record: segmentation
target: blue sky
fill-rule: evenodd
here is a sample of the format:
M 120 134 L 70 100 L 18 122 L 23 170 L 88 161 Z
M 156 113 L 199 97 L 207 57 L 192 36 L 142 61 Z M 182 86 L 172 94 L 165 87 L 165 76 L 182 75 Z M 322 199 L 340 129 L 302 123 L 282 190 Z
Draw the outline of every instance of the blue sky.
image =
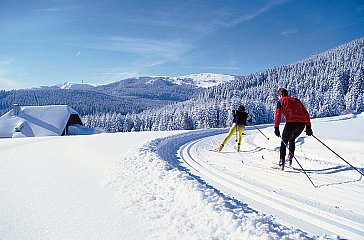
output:
M 344 0 L 272 0 L 268 1 L 220 0 L 109 0 L 0 0 L 0 89 L 15 89 L 51 85 L 64 82 L 108 83 L 135 76 L 177 76 L 196 73 L 216 73 L 238 75 L 244 75 L 295 62 L 353 40 L 364 36 L 364 1 Z

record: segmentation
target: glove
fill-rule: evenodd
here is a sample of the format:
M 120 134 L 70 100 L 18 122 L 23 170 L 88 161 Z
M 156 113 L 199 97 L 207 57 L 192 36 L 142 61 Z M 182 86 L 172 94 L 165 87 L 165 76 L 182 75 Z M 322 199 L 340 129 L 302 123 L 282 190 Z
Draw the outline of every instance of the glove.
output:
M 248 120 L 249 123 L 252 123 L 253 122 L 253 118 L 251 116 Z
M 280 132 L 279 127 L 275 127 L 275 131 L 274 132 L 277 137 L 280 137 Z
M 311 136 L 313 135 L 313 131 L 312 130 L 311 125 L 307 125 L 306 128 L 306 135 Z

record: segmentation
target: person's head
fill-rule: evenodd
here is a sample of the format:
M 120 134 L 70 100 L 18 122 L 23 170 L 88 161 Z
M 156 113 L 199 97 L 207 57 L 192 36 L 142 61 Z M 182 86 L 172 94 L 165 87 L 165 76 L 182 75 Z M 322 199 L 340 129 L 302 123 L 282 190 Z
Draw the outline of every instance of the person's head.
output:
M 240 111 L 245 111 L 245 106 L 241 105 L 238 107 L 239 112 Z
M 279 88 L 278 91 L 278 97 L 281 98 L 283 96 L 288 96 L 288 91 L 287 90 L 283 88 Z

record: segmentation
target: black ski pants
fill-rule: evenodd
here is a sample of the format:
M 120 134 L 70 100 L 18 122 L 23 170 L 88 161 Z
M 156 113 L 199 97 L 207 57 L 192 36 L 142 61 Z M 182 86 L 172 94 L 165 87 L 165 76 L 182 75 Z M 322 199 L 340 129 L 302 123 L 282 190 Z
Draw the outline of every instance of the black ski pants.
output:
M 293 154 L 294 154 L 295 148 L 295 141 L 298 136 L 302 133 L 305 127 L 305 123 L 301 122 L 287 122 L 284 128 L 282 135 L 282 140 L 280 148 L 280 159 L 285 159 L 286 151 L 286 147 L 288 143 L 288 145 L 289 151 Z

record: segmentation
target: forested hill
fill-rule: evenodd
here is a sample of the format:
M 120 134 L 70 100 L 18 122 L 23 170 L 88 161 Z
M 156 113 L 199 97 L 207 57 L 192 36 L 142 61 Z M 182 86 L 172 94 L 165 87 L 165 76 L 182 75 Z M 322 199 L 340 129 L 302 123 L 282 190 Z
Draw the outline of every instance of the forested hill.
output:
M 124 115 L 130 112 L 137 113 L 147 108 L 158 107 L 175 102 L 188 100 L 203 89 L 190 84 L 175 84 L 162 77 L 140 77 L 127 79 L 105 85 L 95 86 L 79 84 L 75 86 L 69 85 L 68 88 L 62 88 L 69 83 L 38 88 L 7 91 L 0 91 L 0 116 L 11 108 L 14 103 L 22 105 L 37 105 L 66 104 L 74 108 L 80 115 L 115 113 Z
M 300 99 L 309 110 L 312 117 L 321 117 L 330 116 L 347 113 L 352 111 L 357 112 L 363 111 L 363 93 L 364 85 L 363 81 L 364 69 L 364 37 L 351 42 L 296 63 L 271 69 L 240 78 L 217 88 L 212 88 L 202 93 L 199 97 L 199 101 L 224 101 L 228 100 L 234 104 L 238 101 L 246 104 L 252 110 L 257 107 L 266 109 L 269 118 L 276 105 L 277 95 L 277 88 L 282 87 L 288 89 L 291 95 Z M 260 119 L 264 122 L 269 121 L 269 119 Z
M 228 75 L 205 73 L 176 77 L 155 77 L 147 76 L 130 78 L 107 84 L 101 85 L 74 83 L 67 82 L 51 86 L 45 86 L 29 89 L 14 90 L 10 91 L 0 90 L 0 115 L 10 110 L 14 103 L 22 105 L 38 105 L 61 104 L 66 104 L 72 107 L 82 115 L 96 115 L 117 114 L 124 115 L 130 112 L 138 113 L 147 108 L 158 107 L 175 102 L 185 101 L 195 96 L 205 88 L 233 80 L 236 77 Z
M 253 114 L 256 123 L 269 123 L 273 121 L 273 114 L 277 100 L 277 88 L 282 87 L 287 88 L 292 96 L 299 98 L 310 112 L 311 117 L 322 117 L 331 116 L 353 112 L 363 112 L 364 72 L 364 37 L 319 54 L 312 56 L 302 61 L 237 78 L 233 81 L 205 90 L 194 99 L 181 103 L 169 105 L 158 109 L 147 110 L 137 115 L 129 114 L 125 119 L 122 127 L 124 131 L 155 130 L 190 129 L 216 127 L 224 127 L 229 125 L 229 110 L 236 108 L 240 104 L 244 104 L 249 112 Z
M 9 91 L 0 91 L 0 114 L 9 110 L 13 103 L 26 105 L 67 104 L 76 109 L 83 117 L 84 122 L 98 131 L 114 132 L 119 131 L 168 130 L 225 127 L 230 125 L 230 110 L 235 109 L 239 104 L 244 104 L 246 108 L 254 117 L 255 123 L 271 123 L 277 100 L 277 88 L 282 87 L 287 88 L 292 96 L 299 98 L 308 109 L 312 117 L 324 117 L 363 111 L 364 73 L 364 37 L 292 64 L 275 68 L 244 76 L 226 79 L 221 82 L 228 82 L 204 90 L 196 85 L 184 84 L 177 84 L 168 78 L 160 77 L 146 77 L 124 80 L 103 86 L 72 89 L 47 88 Z M 177 82 L 182 79 L 173 79 Z M 187 82 L 192 80 L 188 77 Z

